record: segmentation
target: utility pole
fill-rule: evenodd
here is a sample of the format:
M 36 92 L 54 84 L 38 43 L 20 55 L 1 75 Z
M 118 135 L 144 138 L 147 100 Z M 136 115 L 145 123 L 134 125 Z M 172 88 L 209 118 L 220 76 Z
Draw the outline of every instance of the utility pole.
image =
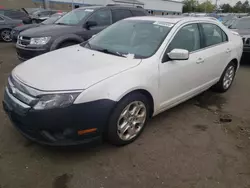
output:
M 51 1 L 47 0 L 43 0 L 43 4 L 45 9 L 51 8 L 50 7 L 49 2 Z

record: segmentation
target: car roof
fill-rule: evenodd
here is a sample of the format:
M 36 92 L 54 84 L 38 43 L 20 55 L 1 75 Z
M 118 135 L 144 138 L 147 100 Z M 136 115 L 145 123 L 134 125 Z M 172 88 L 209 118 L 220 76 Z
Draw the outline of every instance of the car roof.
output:
M 78 9 L 76 10 L 81 9 L 99 9 L 103 8 L 114 9 L 122 9 L 120 8 L 124 9 L 128 9 L 139 10 L 146 11 L 142 8 L 139 8 L 127 6 L 119 6 L 121 5 L 117 6 L 118 5 L 114 6 L 116 5 L 112 6 L 88 6 L 76 8 Z
M 180 21 L 185 21 L 183 22 L 188 21 L 216 21 L 208 17 L 192 17 L 176 16 L 143 16 L 141 17 L 131 17 L 126 19 L 129 20 L 136 20 L 153 21 L 159 21 L 171 23 L 175 24 L 176 23 Z

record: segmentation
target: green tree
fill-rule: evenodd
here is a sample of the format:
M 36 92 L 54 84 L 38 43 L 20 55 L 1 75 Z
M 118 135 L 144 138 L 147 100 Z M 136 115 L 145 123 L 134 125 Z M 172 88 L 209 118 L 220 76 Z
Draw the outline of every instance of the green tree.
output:
M 219 7 L 221 8 L 223 13 L 228 13 L 233 11 L 233 9 L 230 4 L 226 3 L 228 4 L 224 4 Z
M 238 1 L 233 8 L 233 12 L 238 13 L 242 12 L 242 2 L 240 1 Z
M 198 5 L 198 8 L 199 12 L 205 12 L 210 13 L 214 11 L 215 7 L 214 3 L 213 5 L 211 1 L 206 1 Z
M 250 7 L 249 6 L 249 1 L 247 0 L 242 4 L 241 11 L 242 12 L 249 12 Z
M 197 0 L 184 0 L 183 2 L 184 6 L 183 5 L 183 10 L 184 14 L 186 12 L 196 12 L 197 10 L 198 4 L 199 4 Z

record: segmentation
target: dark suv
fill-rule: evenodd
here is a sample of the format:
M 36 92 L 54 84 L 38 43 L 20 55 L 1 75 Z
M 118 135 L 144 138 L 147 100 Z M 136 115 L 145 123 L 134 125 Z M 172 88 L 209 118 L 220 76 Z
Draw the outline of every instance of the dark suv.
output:
M 233 24 L 229 26 L 230 29 L 239 33 L 239 34 L 242 38 L 243 42 L 243 53 L 250 53 L 250 17 L 248 16 L 246 17 L 245 17 L 238 19 L 234 22 L 233 23 Z
M 36 56 L 53 50 L 72 45 L 81 43 L 87 40 L 105 28 L 114 23 L 125 18 L 135 16 L 146 16 L 147 12 L 141 8 L 126 7 L 116 6 L 110 6 L 102 7 L 92 6 L 87 8 L 79 8 L 72 11 L 62 17 L 52 25 L 47 25 L 39 27 L 26 30 L 20 33 L 16 46 L 17 53 L 19 60 L 26 60 Z

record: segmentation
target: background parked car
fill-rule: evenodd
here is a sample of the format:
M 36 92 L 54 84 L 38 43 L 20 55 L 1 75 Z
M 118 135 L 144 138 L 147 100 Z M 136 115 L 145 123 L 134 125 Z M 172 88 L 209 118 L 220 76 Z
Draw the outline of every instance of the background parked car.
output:
M 11 30 L 15 27 L 19 26 L 23 24 L 22 21 L 23 20 L 14 20 L 8 17 L 1 15 L 0 16 L 0 39 L 6 42 L 11 42 L 12 38 L 11 37 Z
M 87 40 L 99 32 L 113 23 L 128 17 L 137 16 L 144 16 L 148 14 L 144 9 L 140 8 L 127 7 L 117 6 L 108 6 L 104 7 L 100 6 L 93 7 L 84 7 L 75 9 L 62 17 L 52 25 L 47 25 L 42 27 L 32 28 L 24 31 L 20 33 L 16 46 L 17 54 L 20 60 L 26 60 L 41 54 L 57 49 L 76 44 L 80 43 Z
M 30 15 L 32 20 L 32 23 L 40 23 L 44 21 L 50 17 L 54 14 L 62 11 L 54 10 L 50 10 L 42 9 L 34 12 Z
M 243 42 L 243 52 L 246 53 L 250 53 L 250 17 L 243 17 L 238 19 L 230 26 L 229 27 L 229 28 L 238 33 L 239 33 L 242 38 Z
M 12 19 L 17 19 L 22 20 L 24 24 L 28 24 L 31 23 L 31 19 L 28 14 L 27 14 L 24 12 L 18 10 L 6 9 L 0 9 L 0 15 L 3 15 L 8 17 Z
M 65 13 L 65 12 L 63 13 L 58 13 L 54 14 L 48 19 L 44 21 L 39 24 L 28 24 L 16 27 L 11 31 L 12 42 L 16 43 L 17 42 L 17 38 L 20 32 L 21 32 L 28 29 L 37 27 L 45 25 L 53 24 L 60 18 L 67 13 Z

